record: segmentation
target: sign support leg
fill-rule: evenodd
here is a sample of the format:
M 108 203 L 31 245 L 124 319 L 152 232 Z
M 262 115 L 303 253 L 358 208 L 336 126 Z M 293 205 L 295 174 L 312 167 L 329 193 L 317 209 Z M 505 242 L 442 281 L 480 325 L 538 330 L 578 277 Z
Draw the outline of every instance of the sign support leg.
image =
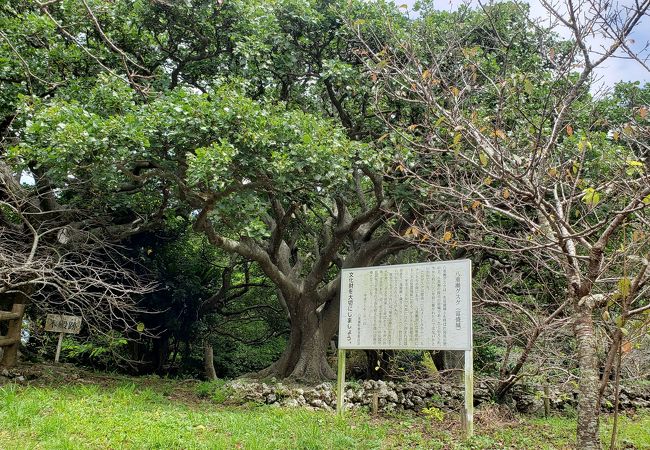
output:
M 338 357 L 337 384 L 337 415 L 342 416 L 344 409 L 344 399 L 345 391 L 344 393 L 345 383 L 345 366 L 346 350 L 339 348 L 338 353 Z
M 62 345 L 62 341 L 64 336 L 64 334 L 62 331 L 59 335 L 56 351 L 55 358 L 55 363 L 59 363 L 60 354 Z
M 473 434 L 473 413 L 474 409 L 473 392 L 473 382 L 474 378 L 473 371 L 473 350 L 465 351 L 464 372 L 465 396 L 465 404 L 463 412 L 465 417 L 464 423 L 466 428 L 466 435 L 469 439 Z

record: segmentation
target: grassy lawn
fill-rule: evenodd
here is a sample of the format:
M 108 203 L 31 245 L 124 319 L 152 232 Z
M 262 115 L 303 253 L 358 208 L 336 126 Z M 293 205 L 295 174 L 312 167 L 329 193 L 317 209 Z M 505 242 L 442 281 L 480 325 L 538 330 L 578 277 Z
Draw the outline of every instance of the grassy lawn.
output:
M 110 383 L 78 382 L 66 385 L 26 386 L 7 385 L 0 389 L 0 448 L 9 450 L 18 449 L 203 449 L 357 449 L 414 448 L 477 449 L 572 448 L 575 420 L 559 417 L 544 419 L 503 418 L 492 408 L 477 411 L 477 436 L 470 441 L 461 439 L 455 417 L 448 417 L 442 422 L 432 422 L 421 416 L 409 415 L 375 418 L 363 413 L 348 414 L 342 419 L 332 413 L 302 409 L 288 409 L 266 406 L 226 407 L 189 395 L 193 386 L 172 381 L 144 382 L 138 379 L 122 380 Z M 650 411 L 622 418 L 621 443 L 628 443 L 630 448 L 650 448 Z M 607 438 L 608 424 L 606 418 L 602 438 Z

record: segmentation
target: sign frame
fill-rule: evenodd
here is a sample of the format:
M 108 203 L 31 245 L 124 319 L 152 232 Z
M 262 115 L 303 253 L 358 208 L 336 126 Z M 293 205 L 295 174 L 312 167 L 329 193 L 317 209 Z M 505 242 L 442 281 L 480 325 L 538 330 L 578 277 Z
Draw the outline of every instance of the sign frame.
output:
M 376 266 L 357 268 L 346 268 L 341 271 L 341 307 L 339 313 L 339 347 L 348 350 L 435 350 L 466 351 L 472 349 L 472 332 L 471 283 L 472 273 L 471 260 L 467 259 L 456 260 L 394 265 Z M 468 301 L 463 305 L 466 315 L 466 333 L 464 345 L 442 345 L 438 346 L 434 345 L 429 346 L 425 345 L 383 345 L 379 344 L 359 345 L 345 345 L 341 338 L 341 326 L 345 321 L 346 315 L 344 306 L 344 297 L 348 297 L 348 290 L 344 296 L 345 275 L 351 272 L 361 272 L 391 270 L 398 270 L 406 268 L 426 268 L 453 264 L 458 265 L 460 262 L 464 265 L 463 269 L 467 274 L 466 282 L 463 288 L 468 297 Z
M 408 264 L 342 269 L 341 274 L 339 329 L 339 339 L 337 373 L 337 414 L 342 415 L 344 411 L 345 369 L 346 350 L 381 350 L 385 349 L 406 350 L 431 350 L 464 351 L 464 405 L 461 416 L 461 420 L 464 426 L 467 437 L 471 437 L 473 433 L 473 350 L 472 287 L 472 265 L 469 259 L 454 260 Z M 469 304 L 467 321 L 468 345 L 455 347 L 449 346 L 429 348 L 398 345 L 381 345 L 347 346 L 341 347 L 341 327 L 343 323 L 346 292 L 344 292 L 344 273 L 352 271 L 362 271 L 395 268 L 442 265 L 460 262 L 466 263 L 468 272 L 467 283 L 467 292 Z

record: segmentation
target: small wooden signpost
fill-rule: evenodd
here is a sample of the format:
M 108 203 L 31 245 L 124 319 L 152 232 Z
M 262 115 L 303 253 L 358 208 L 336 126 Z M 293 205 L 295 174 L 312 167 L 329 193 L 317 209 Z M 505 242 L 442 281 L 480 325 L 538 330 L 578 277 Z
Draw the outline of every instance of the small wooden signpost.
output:
M 45 331 L 61 333 L 59 335 L 55 357 L 55 363 L 59 362 L 62 343 L 64 334 L 77 334 L 80 332 L 82 323 L 82 317 L 63 315 L 48 314 L 46 320 Z
M 342 415 L 344 408 L 345 376 L 345 358 L 347 349 L 395 349 L 446 350 L 465 351 L 464 381 L 465 387 L 465 400 L 461 418 L 468 437 L 473 435 L 473 373 L 471 260 L 455 260 L 441 262 L 344 269 L 341 274 L 337 398 L 337 412 Z

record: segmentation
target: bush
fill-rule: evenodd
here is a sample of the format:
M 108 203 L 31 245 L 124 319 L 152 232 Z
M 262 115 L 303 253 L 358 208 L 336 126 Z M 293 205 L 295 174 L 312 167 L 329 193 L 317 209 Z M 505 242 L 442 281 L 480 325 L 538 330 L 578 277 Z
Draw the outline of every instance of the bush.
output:
M 104 335 L 100 335 L 89 338 L 84 342 L 80 342 L 77 338 L 67 337 L 63 339 L 61 357 L 68 361 L 88 366 L 105 368 L 114 367 L 116 363 L 124 353 L 128 342 L 119 332 L 111 332 L 110 334 Z

